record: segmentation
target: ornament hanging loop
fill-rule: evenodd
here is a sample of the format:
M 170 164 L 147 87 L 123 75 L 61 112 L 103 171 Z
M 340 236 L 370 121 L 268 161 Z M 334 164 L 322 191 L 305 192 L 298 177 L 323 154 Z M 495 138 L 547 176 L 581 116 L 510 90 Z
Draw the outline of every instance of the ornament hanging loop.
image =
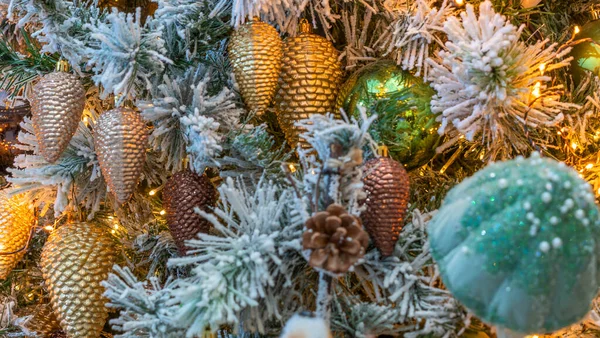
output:
M 387 146 L 385 145 L 379 145 L 377 148 L 377 155 L 380 157 L 389 157 L 389 150 Z
M 69 62 L 61 58 L 56 64 L 56 66 L 55 70 L 58 72 L 68 72 L 70 71 L 70 67 Z
M 312 33 L 312 27 L 308 20 L 306 18 L 302 18 L 300 21 L 299 26 L 299 33 Z

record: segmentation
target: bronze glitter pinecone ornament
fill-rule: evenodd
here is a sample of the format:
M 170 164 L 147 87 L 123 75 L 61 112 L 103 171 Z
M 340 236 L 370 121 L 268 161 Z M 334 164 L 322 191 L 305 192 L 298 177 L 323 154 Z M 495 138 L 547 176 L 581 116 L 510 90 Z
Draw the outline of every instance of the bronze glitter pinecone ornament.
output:
M 338 91 L 342 78 L 342 69 L 341 64 L 338 60 L 339 53 L 328 40 L 311 32 L 311 27 L 307 19 L 301 19 L 299 33 L 296 37 L 289 37 L 284 41 L 282 70 L 279 79 L 279 89 L 276 96 L 276 106 L 279 123 L 286 136 L 287 142 L 294 148 L 300 140 L 303 147 L 308 145 L 298 137 L 304 131 L 294 125 L 298 120 L 306 119 L 315 114 L 333 113 L 336 117 L 340 118 L 340 113 L 334 109 Z
M 361 215 L 363 223 L 372 240 L 383 256 L 391 256 L 404 224 L 409 198 L 409 177 L 402 164 L 385 156 L 367 161 L 364 166 L 363 171 L 365 175 L 363 179 L 364 187 L 367 197 L 365 201 L 366 209 Z
M 20 260 L 22 259 L 26 252 L 26 248 L 32 229 L 35 224 L 34 210 L 27 200 L 20 195 L 9 197 L 5 190 L 0 190 L 0 280 L 5 279 Z
M 197 233 L 208 233 L 211 227 L 211 223 L 193 211 L 195 206 L 208 213 L 217 201 L 217 192 L 211 181 L 205 174 L 199 175 L 189 170 L 184 170 L 173 175 L 166 184 L 163 191 L 163 196 L 164 204 L 167 215 L 167 222 L 171 233 L 181 255 L 185 255 L 189 249 L 185 244 L 186 240 L 197 238 Z
M 34 86 L 31 107 L 34 130 L 39 146 L 40 152 L 49 163 L 54 163 L 67 147 L 78 127 L 84 109 L 86 97 L 85 89 L 76 75 L 62 71 L 58 71 L 46 75 Z M 67 69 L 63 64 L 59 63 L 58 69 Z
M 274 98 L 282 63 L 282 41 L 276 29 L 270 25 L 255 18 L 235 30 L 231 37 L 228 48 L 229 56 L 235 77 L 240 89 L 242 97 L 246 105 L 259 116 L 269 107 Z
M 110 235 L 98 225 L 90 223 L 72 223 L 56 229 L 51 233 L 43 248 L 40 264 L 53 309 L 59 320 L 63 329 L 69 338 L 98 338 L 108 316 L 108 311 L 105 305 L 107 301 L 103 296 L 104 288 L 99 284 L 106 279 L 114 264 L 116 248 Z
M 35 333 L 37 337 L 51 337 L 53 333 L 58 333 L 61 329 L 60 322 L 56 316 L 51 306 L 46 304 L 35 306 L 35 307 L 30 314 L 30 318 L 20 324 L 26 334 Z
M 319 212 L 307 220 L 305 225 L 306 229 L 303 235 L 303 246 L 304 250 L 311 250 L 309 260 L 309 264 L 313 267 L 324 269 L 334 273 L 343 273 L 349 270 L 360 258 L 364 256 L 369 240 L 367 233 L 362 228 L 360 219 L 347 213 L 343 206 L 336 204 L 331 204 L 325 211 Z
M 102 173 L 110 190 L 115 196 L 119 203 L 124 203 L 129 200 L 134 191 L 143 168 L 146 156 L 147 138 L 146 126 L 140 115 L 132 109 L 124 108 L 117 108 L 104 113 L 98 119 L 94 128 L 94 137 L 95 149 Z

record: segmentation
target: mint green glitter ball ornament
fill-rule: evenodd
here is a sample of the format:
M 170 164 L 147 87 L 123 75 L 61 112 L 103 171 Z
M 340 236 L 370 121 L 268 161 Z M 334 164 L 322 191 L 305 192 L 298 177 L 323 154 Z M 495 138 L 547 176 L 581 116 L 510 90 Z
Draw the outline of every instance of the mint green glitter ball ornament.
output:
M 535 153 L 531 158 L 514 160 L 492 164 L 461 183 L 449 192 L 438 212 L 430 222 L 428 231 L 432 254 L 439 267 L 443 281 L 454 296 L 480 318 L 499 327 L 525 334 L 551 332 L 572 324 L 582 319 L 587 313 L 600 285 L 600 240 L 600 211 L 594 202 L 595 198 L 590 186 L 573 169 Z

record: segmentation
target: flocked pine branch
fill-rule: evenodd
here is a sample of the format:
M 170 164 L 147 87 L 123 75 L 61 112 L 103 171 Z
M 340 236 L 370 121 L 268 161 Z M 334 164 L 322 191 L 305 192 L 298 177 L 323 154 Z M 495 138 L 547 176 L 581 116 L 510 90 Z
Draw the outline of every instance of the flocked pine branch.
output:
M 264 175 L 270 179 L 277 180 L 282 179 L 283 173 L 281 169 L 281 165 L 290 159 L 292 154 L 285 149 L 285 145 L 277 145 L 275 139 L 266 129 L 266 125 L 263 124 L 255 127 L 248 131 L 239 133 L 234 136 L 227 149 L 228 155 L 224 156 L 220 161 L 222 168 L 219 174 L 223 177 L 251 177 L 257 179 Z
M 96 75 L 93 78 L 96 84 L 103 86 L 105 94 L 130 95 L 134 97 L 143 90 L 150 90 L 152 86 L 152 77 L 161 73 L 167 64 L 173 62 L 165 56 L 166 51 L 162 37 L 162 31 L 158 28 L 153 31 L 145 31 L 141 23 L 139 7 L 136 14 L 119 13 L 115 8 L 112 13 L 107 15 L 105 20 L 96 24 L 88 24 L 84 27 L 90 30 L 91 46 L 86 49 L 89 56 L 88 65 L 92 66 Z
M 15 168 L 9 169 L 13 176 L 8 180 L 14 184 L 13 193 L 27 192 L 30 199 L 40 205 L 48 205 L 53 204 L 55 213 L 57 216 L 66 210 L 69 205 L 81 204 L 91 211 L 90 216 L 93 216 L 93 212 L 98 211 L 102 202 L 106 195 L 106 188 L 95 153 L 92 132 L 82 121 L 68 147 L 56 163 L 51 164 L 45 161 L 40 154 L 31 119 L 26 118 L 21 124 L 22 130 L 19 134 L 17 147 L 26 152 L 17 156 L 15 160 Z
M 406 7 L 400 6 L 398 10 L 393 10 L 390 14 L 395 18 L 385 33 L 380 36 L 380 48 L 384 50 L 384 55 L 388 55 L 395 59 L 398 64 L 405 70 L 412 71 L 416 71 L 415 75 L 427 79 L 430 65 L 426 62 L 429 56 L 430 50 L 443 46 L 443 41 L 445 37 L 443 30 L 443 25 L 447 17 L 451 15 L 453 11 L 447 0 L 445 0 L 436 8 L 436 0 L 417 0 L 411 5 Z
M 387 24 L 377 19 L 376 15 L 374 19 L 375 10 L 371 7 L 366 7 L 362 9 L 356 4 L 352 12 L 346 11 L 342 11 L 341 20 L 343 26 L 346 43 L 340 57 L 347 70 L 352 70 L 362 63 L 376 60 L 375 50 L 374 46 L 376 38 Z M 359 11 L 364 12 L 361 17 Z
M 260 330 L 268 319 L 278 319 L 279 305 L 284 304 L 294 283 L 294 270 L 305 263 L 299 254 L 301 233 L 303 221 L 297 214 L 296 207 L 291 197 L 292 191 L 262 180 L 253 188 L 230 178 L 219 188 L 220 202 L 213 214 L 196 210 L 212 223 L 216 234 L 198 234 L 198 239 L 187 241 L 191 249 L 188 257 L 169 260 L 170 266 L 188 266 L 192 269 L 190 277 L 178 279 L 173 290 L 175 318 L 178 326 L 187 328 L 187 337 L 199 336 L 207 327 L 214 331 L 224 324 L 245 327 L 255 327 Z M 257 311 L 262 299 L 268 305 Z M 285 281 L 283 288 L 277 281 Z
M 112 327 L 122 333 L 114 337 L 121 338 L 178 338 L 185 336 L 185 331 L 172 325 L 170 307 L 166 304 L 171 300 L 170 289 L 170 280 L 163 287 L 156 277 L 149 278 L 149 283 L 140 282 L 127 267 L 123 268 L 115 266 L 114 270 L 102 284 L 106 290 L 104 294 L 109 300 L 108 307 L 120 310 L 118 318 L 110 320 Z
M 166 76 L 163 84 L 159 86 L 153 100 L 139 102 L 138 106 L 142 109 L 143 118 L 153 123 L 154 128 L 150 136 L 150 141 L 154 149 L 161 153 L 169 168 L 175 171 L 181 169 L 184 158 L 190 154 L 191 166 L 196 172 L 203 172 L 206 166 L 219 166 L 218 158 L 221 154 L 222 143 L 230 131 L 237 130 L 240 125 L 239 121 L 244 111 L 239 105 L 240 99 L 234 92 L 227 88 L 223 88 L 215 95 L 210 95 L 211 77 L 204 67 L 189 71 L 182 77 L 172 80 Z
M 473 6 L 468 4 L 466 10 L 460 14 L 460 18 L 450 17 L 443 26 L 448 38 L 444 50 L 438 52 L 437 59 L 430 59 L 432 87 L 438 92 L 431 102 L 432 111 L 439 114 L 438 120 L 442 123 L 438 133 L 451 135 L 450 145 L 463 135 L 467 140 L 481 143 L 489 149 L 487 159 L 495 159 L 500 151 L 513 149 L 525 153 L 530 146 L 526 138 L 522 137 L 526 129 L 546 128 L 554 126 L 564 118 L 563 111 L 578 107 L 573 104 L 560 101 L 563 85 L 553 85 L 549 72 L 570 65 L 570 58 L 562 59 L 569 53 L 569 48 L 557 50 L 557 44 L 550 44 L 545 40 L 529 45 L 519 40 L 524 28 L 516 28 L 503 16 L 494 12 L 491 2 L 486 1 L 481 4 L 478 16 Z
M 157 9 L 147 28 L 152 30 L 157 29 L 161 30 L 167 52 L 167 56 L 174 62 L 175 66 L 187 67 L 191 61 L 203 61 L 207 53 L 217 49 L 222 40 L 227 37 L 230 27 L 218 16 L 212 17 L 208 15 L 215 5 L 214 0 L 209 0 L 200 2 L 195 0 L 159 0 Z
M 11 0 L 8 16 L 22 15 L 18 22 L 19 27 L 30 26 L 38 29 L 32 34 L 42 45 L 41 53 L 52 53 L 59 52 L 76 70 L 80 70 L 80 65 L 88 60 L 87 48 L 90 37 L 88 28 L 91 23 L 95 23 L 103 19 L 104 13 L 95 6 L 87 6 L 86 1 L 73 1 L 57 0 L 53 1 L 39 0 Z
M 385 306 L 390 307 L 390 312 L 395 314 L 399 327 L 393 330 L 402 331 L 402 327 L 412 326 L 403 336 L 413 338 L 430 335 L 437 337 L 458 337 L 469 323 L 469 318 L 464 310 L 448 291 L 440 288 L 441 282 L 436 272 L 434 263 L 432 259 L 426 234 L 427 223 L 431 220 L 433 213 L 422 214 L 416 209 L 412 215 L 412 221 L 407 223 L 403 229 L 393 255 L 383 259 L 377 250 L 372 250 L 367 253 L 364 259 L 364 263 L 359 265 L 355 269 L 356 275 L 363 285 L 370 285 L 364 289 L 372 302 Z
M 325 29 L 325 33 L 328 37 L 332 37 L 329 30 L 333 23 L 340 19 L 340 15 L 335 12 L 334 8 L 341 5 L 343 1 L 335 0 L 280 0 L 276 1 L 264 0 L 217 0 L 214 8 L 211 13 L 212 16 L 226 13 L 230 15 L 231 19 L 231 25 L 236 27 L 242 24 L 252 17 L 260 17 L 266 21 L 272 22 L 277 25 L 282 33 L 288 33 L 294 35 L 297 33 L 299 19 L 308 11 L 313 15 L 313 23 L 316 27 L 317 22 Z
M 331 115 L 313 115 L 308 119 L 299 121 L 296 125 L 306 131 L 300 136 L 312 147 L 305 149 L 298 148 L 303 175 L 302 185 L 312 205 L 321 211 L 320 206 L 314 204 L 314 199 L 316 195 L 320 196 L 318 203 L 324 206 L 334 203 L 345 205 L 350 213 L 359 214 L 360 210 L 358 202 L 364 197 L 362 189 L 362 168 L 364 150 L 374 153 L 375 144 L 368 131 L 377 114 L 367 118 L 365 107 L 358 107 L 361 115 L 360 122 L 353 118 L 349 120 L 337 120 Z

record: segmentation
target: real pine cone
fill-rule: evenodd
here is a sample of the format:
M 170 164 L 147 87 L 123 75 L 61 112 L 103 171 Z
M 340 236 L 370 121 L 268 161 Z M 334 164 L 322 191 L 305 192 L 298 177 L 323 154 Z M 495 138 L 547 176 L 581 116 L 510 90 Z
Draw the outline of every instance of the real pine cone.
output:
M 334 109 L 338 91 L 342 78 L 342 69 L 341 64 L 338 60 L 339 53 L 328 40 L 311 32 L 311 27 L 307 20 L 303 19 L 300 24 L 300 33 L 295 37 L 290 37 L 285 40 L 283 50 L 283 61 L 281 73 L 279 79 L 279 89 L 276 96 L 276 105 L 279 124 L 284 132 L 288 143 L 293 147 L 300 141 L 303 146 L 307 146 L 306 142 L 299 140 L 303 130 L 294 125 L 299 120 L 306 119 L 315 114 L 333 113 L 339 119 L 340 113 Z
M 31 332 L 36 334 L 36 337 L 41 337 L 45 338 L 54 336 L 52 335 L 62 330 L 58 319 L 55 315 L 51 306 L 46 304 L 34 306 L 33 311 L 28 315 L 31 317 L 19 326 L 23 327 L 25 332 Z
M 117 108 L 104 113 L 99 117 L 94 128 L 94 139 L 95 149 L 102 173 L 109 188 L 119 203 L 124 203 L 129 200 L 135 189 L 146 159 L 147 135 L 145 124 L 140 115 L 132 109 L 124 108 Z
M 0 190 L 0 280 L 5 279 L 25 254 L 28 240 L 35 222 L 34 210 L 27 200 L 20 195 L 9 197 L 5 190 Z
M 369 239 L 367 234 L 363 229 L 359 218 L 347 213 L 343 206 L 336 204 L 331 204 L 325 211 L 317 213 L 307 220 L 305 225 L 306 229 L 303 235 L 303 248 L 306 250 L 311 250 L 310 254 L 309 263 L 312 267 L 321 268 L 337 274 L 346 272 L 365 254 Z
M 86 98 L 86 91 L 76 75 L 60 71 L 47 74 L 34 86 L 31 107 L 34 130 L 39 146 L 40 151 L 46 161 L 53 163 L 57 160 L 66 148 L 77 129 L 82 116 Z
M 282 41 L 276 29 L 270 25 L 261 21 L 257 18 L 237 28 L 231 36 L 228 48 L 229 57 L 243 99 L 248 108 L 260 115 L 269 107 L 273 100 L 277 86 L 282 60 Z
M 163 200 L 167 216 L 167 221 L 169 228 L 181 255 L 185 255 L 189 249 L 185 244 L 186 240 L 197 238 L 197 233 L 208 233 L 211 226 L 210 222 L 205 219 L 194 211 L 195 206 L 208 213 L 215 204 L 217 199 L 217 192 L 211 181 L 205 174 L 199 175 L 189 170 L 184 170 L 173 175 L 166 184 L 163 191 Z
M 363 179 L 364 187 L 367 197 L 365 201 L 366 210 L 362 212 L 361 217 L 364 226 L 376 246 L 384 256 L 390 256 L 393 252 L 400 233 L 403 227 L 409 200 L 409 176 L 401 163 L 386 157 L 381 157 L 370 160 L 365 163 L 363 171 L 365 175 Z
M 40 264 L 53 309 L 59 320 L 63 329 L 69 338 L 98 338 L 108 316 L 108 311 L 105 305 L 108 300 L 103 297 L 104 289 L 100 283 L 106 279 L 115 261 L 115 246 L 109 234 L 98 225 L 90 223 L 72 223 L 59 228 L 51 233 L 43 248 Z

